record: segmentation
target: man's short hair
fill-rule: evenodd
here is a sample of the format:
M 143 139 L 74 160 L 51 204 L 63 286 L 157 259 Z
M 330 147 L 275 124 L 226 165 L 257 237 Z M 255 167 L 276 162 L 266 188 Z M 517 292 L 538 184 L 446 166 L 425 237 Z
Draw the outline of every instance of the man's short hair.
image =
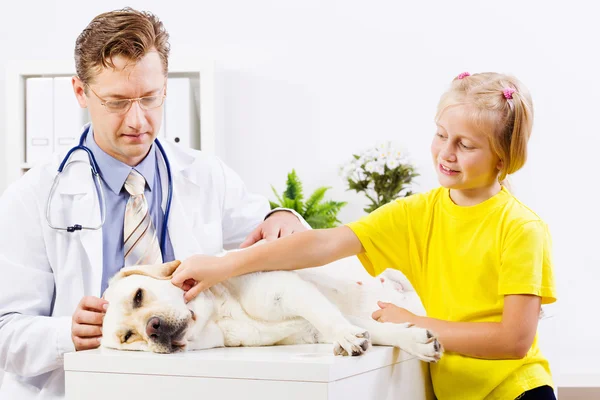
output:
M 112 58 L 116 56 L 121 56 L 135 63 L 151 51 L 157 51 L 162 62 L 165 77 L 168 71 L 168 59 L 170 48 L 168 40 L 169 36 L 162 23 L 156 16 L 149 12 L 135 10 L 131 8 L 122 9 L 101 14 L 95 17 L 82 32 L 76 40 L 75 53 L 76 73 L 83 83 L 88 84 L 92 82 L 98 73 L 104 68 L 115 68 Z

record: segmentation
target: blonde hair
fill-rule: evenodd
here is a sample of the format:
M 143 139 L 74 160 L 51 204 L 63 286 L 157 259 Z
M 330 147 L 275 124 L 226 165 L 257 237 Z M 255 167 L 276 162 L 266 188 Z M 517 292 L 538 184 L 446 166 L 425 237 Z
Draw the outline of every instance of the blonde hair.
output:
M 162 23 L 157 17 L 148 12 L 139 11 L 129 8 L 100 14 L 93 19 L 77 38 L 74 54 L 77 74 L 83 83 L 90 84 L 102 68 L 115 68 L 112 58 L 116 56 L 122 56 L 136 63 L 150 51 L 156 50 L 162 62 L 165 77 L 168 71 L 168 59 L 170 48 L 168 40 L 169 36 Z
M 459 105 L 469 106 L 465 114 L 475 128 L 487 134 L 492 148 L 503 163 L 499 173 L 498 180 L 503 183 L 507 176 L 519 170 L 525 164 L 527 157 L 527 144 L 532 131 L 533 119 L 533 106 L 530 94 L 526 87 L 514 77 L 497 73 L 480 73 L 472 75 L 464 73 L 454 79 L 449 90 L 443 94 L 438 105 L 436 122 L 448 107 Z

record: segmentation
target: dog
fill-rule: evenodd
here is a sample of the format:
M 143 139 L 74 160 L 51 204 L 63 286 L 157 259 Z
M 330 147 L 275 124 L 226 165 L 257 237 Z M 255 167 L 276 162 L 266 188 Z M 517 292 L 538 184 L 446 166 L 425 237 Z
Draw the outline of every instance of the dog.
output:
M 254 273 L 231 278 L 202 292 L 186 305 L 182 290 L 170 282 L 173 273 L 179 265 L 179 260 L 158 265 L 136 266 L 123 268 L 111 279 L 103 297 L 110 303 L 103 321 L 102 346 L 113 349 L 147 351 L 158 353 L 170 353 L 219 347 L 284 345 L 289 344 L 332 343 L 334 355 L 357 356 L 367 351 L 372 344 L 398 347 L 426 362 L 437 362 L 443 354 L 443 349 L 434 332 L 408 324 L 383 323 L 373 320 L 370 315 L 378 309 L 377 301 L 384 301 L 408 308 L 406 296 L 391 279 L 376 279 L 360 282 L 338 280 L 315 269 L 296 271 L 278 271 Z

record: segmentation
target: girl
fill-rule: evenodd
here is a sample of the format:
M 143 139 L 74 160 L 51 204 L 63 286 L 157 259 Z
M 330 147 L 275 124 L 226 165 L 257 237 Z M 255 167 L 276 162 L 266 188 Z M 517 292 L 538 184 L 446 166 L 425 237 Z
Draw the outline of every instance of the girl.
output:
M 541 304 L 555 302 L 549 231 L 544 222 L 532 211 L 516 199 L 502 184 L 505 178 L 523 167 L 532 126 L 533 111 L 531 98 L 526 88 L 515 78 L 495 73 L 468 74 L 462 72 L 439 101 L 436 119 L 437 130 L 430 149 L 441 188 L 394 201 L 356 222 L 337 228 L 304 232 L 244 251 L 230 253 L 224 257 L 193 256 L 184 262 L 173 277 L 173 283 L 186 291 L 186 299 L 190 300 L 202 290 L 230 277 L 261 270 L 291 270 L 323 265 L 344 257 L 357 255 L 369 274 L 376 276 L 388 268 L 397 268 L 408 277 L 420 297 L 427 312 L 427 317 L 420 317 L 394 305 L 382 303 L 372 317 L 378 321 L 398 323 L 409 322 L 436 332 L 446 351 L 440 362 L 431 365 L 433 388 L 438 399 L 554 399 L 553 384 L 548 363 L 538 348 L 536 333 Z

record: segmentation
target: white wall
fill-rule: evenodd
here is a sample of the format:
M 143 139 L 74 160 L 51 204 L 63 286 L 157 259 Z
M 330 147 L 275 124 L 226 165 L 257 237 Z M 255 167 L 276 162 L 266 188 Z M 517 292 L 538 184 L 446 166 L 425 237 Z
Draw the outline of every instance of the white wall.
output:
M 437 99 L 453 77 L 463 71 L 496 71 L 513 73 L 529 86 L 535 100 L 536 118 L 529 163 L 512 181 L 517 195 L 549 223 L 554 239 L 555 263 L 560 302 L 549 311 L 556 316 L 541 322 L 541 344 L 556 374 L 589 372 L 598 367 L 594 358 L 600 355 L 596 340 L 600 328 L 594 292 L 600 279 L 600 257 L 596 249 L 600 216 L 598 209 L 597 157 L 600 140 L 597 118 L 600 101 L 598 46 L 600 29 L 590 2 L 580 1 L 558 4 L 545 1 L 462 2 L 330 1 L 219 1 L 146 0 L 128 1 L 128 5 L 152 11 L 162 18 L 170 32 L 173 58 L 196 54 L 217 60 L 222 101 L 218 105 L 218 153 L 240 174 L 251 190 L 270 196 L 270 183 L 282 190 L 287 171 L 296 168 L 308 192 L 320 185 L 333 186 L 331 197 L 352 202 L 340 214 L 345 223 L 362 215 L 363 197 L 345 191 L 344 183 L 337 174 L 338 166 L 359 150 L 392 138 L 409 151 L 421 175 L 417 189 L 423 191 L 437 186 L 428 151 L 434 127 L 433 117 Z M 75 38 L 95 14 L 124 6 L 120 1 L 107 0 L 100 3 L 52 0 L 3 4 L 0 14 L 0 92 L 4 91 L 4 61 L 11 59 L 71 59 Z M 4 120 L 5 99 L 0 96 L 0 121 Z M 0 126 L 0 148 L 4 142 L 4 126 Z M 0 192 L 6 184 L 0 181 Z

